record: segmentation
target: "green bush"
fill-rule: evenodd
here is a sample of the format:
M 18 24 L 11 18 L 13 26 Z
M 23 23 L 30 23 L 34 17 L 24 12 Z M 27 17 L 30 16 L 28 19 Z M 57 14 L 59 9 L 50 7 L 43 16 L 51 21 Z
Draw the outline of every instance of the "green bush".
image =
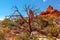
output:
M 42 17 L 38 17 L 36 21 L 38 25 L 38 28 L 39 26 L 42 30 L 45 26 L 46 28 L 48 24 L 48 21 L 44 20 Z
M 31 35 L 32 40 L 39 40 L 37 37 L 32 34 L 32 37 Z
M 59 32 L 58 31 L 55 27 L 51 27 L 51 32 L 52 36 L 58 36 Z
M 2 22 L 3 25 L 10 26 L 14 26 L 15 24 L 12 20 L 8 19 L 4 19 Z
M 28 40 L 29 36 L 30 35 L 26 32 L 24 33 L 23 33 L 16 35 L 17 39 L 18 40 Z

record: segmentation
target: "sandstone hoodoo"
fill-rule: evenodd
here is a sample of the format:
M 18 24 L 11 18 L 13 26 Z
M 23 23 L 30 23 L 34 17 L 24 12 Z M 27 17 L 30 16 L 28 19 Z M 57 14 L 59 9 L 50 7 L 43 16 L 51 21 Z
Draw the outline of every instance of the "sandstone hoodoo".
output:
M 31 9 L 29 11 L 29 15 L 27 15 L 31 18 L 34 18 L 34 13 Z

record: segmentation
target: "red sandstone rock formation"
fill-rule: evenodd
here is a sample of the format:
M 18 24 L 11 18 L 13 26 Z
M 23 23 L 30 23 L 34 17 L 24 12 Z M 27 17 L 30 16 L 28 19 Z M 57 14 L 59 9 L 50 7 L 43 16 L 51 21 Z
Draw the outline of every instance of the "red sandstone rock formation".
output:
M 53 8 L 50 4 L 46 10 L 46 12 L 50 12 L 53 11 Z
M 28 16 L 32 18 L 33 16 L 34 18 L 34 13 L 30 8 L 29 13 L 29 15 Z
M 53 7 L 49 5 L 47 9 L 39 14 L 39 16 L 41 16 L 52 17 L 56 16 L 59 17 L 60 15 L 60 11 L 53 9 Z

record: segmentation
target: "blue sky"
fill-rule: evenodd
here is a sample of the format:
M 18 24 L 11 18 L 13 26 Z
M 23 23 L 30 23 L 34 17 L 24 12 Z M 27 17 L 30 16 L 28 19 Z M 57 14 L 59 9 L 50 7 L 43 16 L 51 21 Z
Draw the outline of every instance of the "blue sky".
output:
M 24 10 L 24 6 L 25 4 L 33 6 L 36 8 L 40 8 L 41 11 L 43 11 L 50 5 L 54 7 L 54 9 L 60 10 L 60 0 L 0 0 L 0 20 L 4 19 L 4 17 L 13 13 L 13 10 L 11 8 L 16 5 L 19 9 L 19 11 L 23 14 L 21 15 L 26 16 L 26 13 L 22 10 Z

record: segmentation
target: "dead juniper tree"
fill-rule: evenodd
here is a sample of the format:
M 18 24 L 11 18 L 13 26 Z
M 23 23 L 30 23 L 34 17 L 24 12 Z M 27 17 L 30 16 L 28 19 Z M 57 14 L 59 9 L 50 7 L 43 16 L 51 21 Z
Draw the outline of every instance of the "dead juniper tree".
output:
M 26 23 L 27 23 L 29 30 L 28 31 L 30 34 L 31 37 L 32 27 L 31 29 L 31 24 L 33 20 L 37 14 L 37 13 L 41 11 L 37 11 L 40 9 L 34 9 L 34 7 L 30 7 L 30 5 L 26 6 L 26 4 L 24 9 L 27 15 L 27 20 L 25 19 L 19 11 L 16 5 L 14 8 L 15 8 L 15 12 L 18 12 L 20 16 L 24 21 Z

